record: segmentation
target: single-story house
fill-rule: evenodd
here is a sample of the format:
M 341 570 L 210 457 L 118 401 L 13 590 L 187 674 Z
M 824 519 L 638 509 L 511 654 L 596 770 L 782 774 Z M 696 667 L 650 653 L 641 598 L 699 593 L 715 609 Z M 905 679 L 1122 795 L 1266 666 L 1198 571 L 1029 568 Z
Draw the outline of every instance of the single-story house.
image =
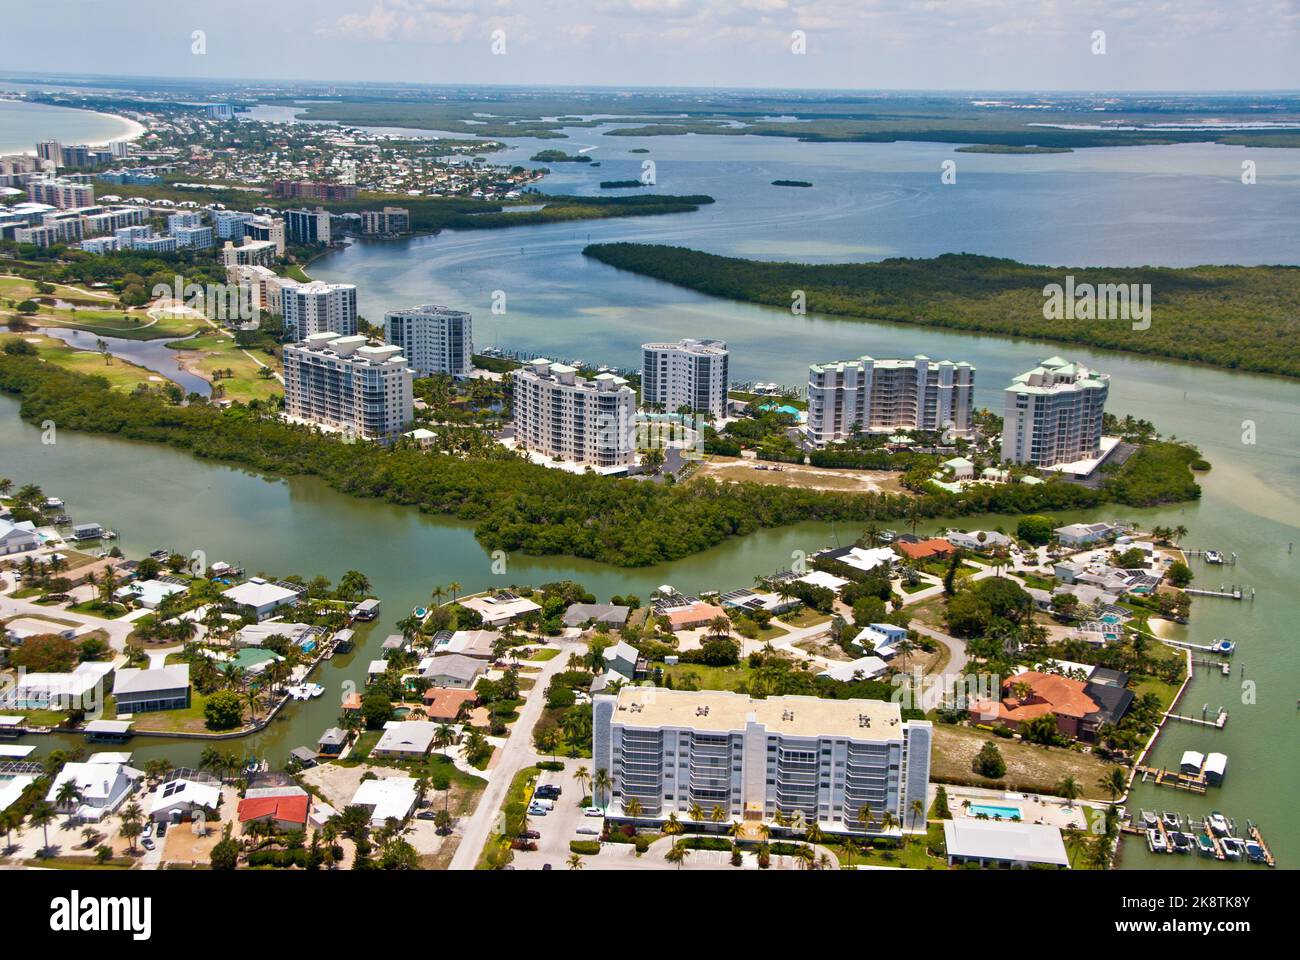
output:
M 819 676 L 842 682 L 847 682 L 859 679 L 872 679 L 884 673 L 887 668 L 886 662 L 878 656 L 870 655 L 847 662 L 839 663 L 821 672 Z
M 439 723 L 453 723 L 459 720 L 462 709 L 467 705 L 472 706 L 478 702 L 478 694 L 472 690 L 430 687 L 423 692 L 424 711 L 431 721 Z
M 102 525 L 95 523 L 81 523 L 72 525 L 71 536 L 74 541 L 80 541 L 100 539 L 103 534 L 103 530 Z
M 969 550 L 979 551 L 1010 546 L 1012 540 L 1008 535 L 993 531 L 973 531 L 965 532 L 948 530 L 943 537 L 954 546 Z
M 72 814 L 83 820 L 97 821 L 117 809 L 133 790 L 136 783 L 144 774 L 122 763 L 88 762 L 67 762 L 54 780 L 46 796 L 47 801 L 55 804 L 59 812 Z M 67 781 L 75 783 L 80 793 L 80 800 L 68 805 L 58 800 L 59 791 Z
M 473 687 L 479 677 L 487 668 L 487 664 L 481 660 L 459 654 L 450 654 L 432 657 L 422 674 L 423 678 L 429 681 L 431 685 L 439 687 L 468 689 Z
M 0 814 L 19 800 L 30 785 L 35 782 L 36 778 L 35 774 L 16 774 L 4 780 L 0 780 Z
M 177 777 L 161 784 L 152 794 L 148 814 L 150 819 L 156 821 L 176 821 L 193 817 L 197 811 L 210 810 L 215 811 L 221 803 L 222 793 L 220 785 L 215 779 L 204 775 L 196 775 L 192 777 Z
M 282 636 L 294 644 L 300 644 L 307 640 L 312 630 L 311 625 L 294 622 L 272 621 L 245 625 L 235 635 L 236 642 L 242 646 L 260 647 L 272 636 Z
M 120 600 L 130 600 L 148 609 L 156 609 L 169 596 L 185 592 L 188 588 L 186 584 L 160 579 L 152 579 L 132 582 L 117 589 L 113 595 Z
M 460 601 L 461 606 L 479 613 L 486 625 L 490 627 L 499 626 L 540 610 L 541 606 L 530 600 L 516 596 L 512 593 L 505 592 L 491 597 L 474 597 Z
M 942 466 L 946 471 L 951 471 L 954 480 L 971 480 L 974 476 L 974 463 L 968 459 L 963 457 L 956 457 L 943 462 Z
M 882 623 L 872 623 L 862 629 L 854 639 L 853 645 L 863 649 L 868 641 L 873 645 L 873 653 L 884 660 L 891 660 L 896 654 L 896 644 L 907 637 L 907 630 L 894 624 Z
M 837 593 L 851 581 L 820 570 L 815 570 L 798 578 L 794 582 L 808 584 L 815 587 L 821 587 Z
M 382 641 L 380 649 L 381 655 L 385 660 L 394 654 L 403 651 L 407 646 L 407 640 L 400 634 L 390 634 Z
M 284 832 L 305 830 L 311 801 L 310 795 L 300 789 L 280 788 L 266 788 L 262 790 L 251 790 L 247 793 L 257 793 L 259 796 L 247 796 L 239 802 L 237 812 L 242 830 L 247 833 L 252 823 L 270 823 L 276 830 Z
M 606 670 L 615 672 L 627 680 L 635 679 L 637 672 L 638 665 L 642 659 L 639 650 L 626 641 L 619 642 L 603 650 L 602 654 Z
M 113 695 L 118 715 L 189 708 L 190 702 L 190 691 L 189 664 L 176 664 L 155 668 L 140 669 L 132 668 L 121 668 L 115 673 Z
M 73 639 L 78 628 L 37 617 L 17 617 L 5 624 L 5 631 L 8 639 L 11 643 L 20 644 L 32 637 L 44 635 L 53 635 L 69 640 Z
M 246 615 L 253 615 L 260 621 L 272 615 L 276 609 L 296 606 L 303 591 L 299 588 L 269 582 L 262 578 L 254 577 L 243 583 L 222 592 L 221 596 Z
M 413 759 L 424 757 L 430 752 L 438 725 L 428 721 L 391 721 L 386 723 L 382 735 L 371 751 L 371 756 Z
M 35 530 L 34 524 L 30 521 L 23 521 L 16 523 L 5 519 L 0 521 L 0 555 L 7 555 L 16 553 L 27 552 L 37 549 L 41 546 L 41 541 Z
M 460 654 L 486 660 L 494 659 L 494 649 L 501 636 L 500 631 L 490 630 L 459 630 L 454 632 L 448 632 L 435 638 L 433 653 L 438 654 Z
M 1084 548 L 1105 540 L 1115 535 L 1119 529 L 1113 523 L 1097 522 L 1092 524 L 1076 523 L 1057 528 L 1053 531 L 1059 543 L 1064 547 L 1078 549 Z
M 1069 869 L 1069 861 L 1060 829 L 1052 825 L 1007 821 L 964 819 L 943 820 L 946 851 L 949 864 L 975 863 L 982 867 L 1025 868 L 1032 866 L 1053 866 Z
M 414 809 L 418 798 L 415 779 L 408 777 L 388 777 L 362 781 L 352 799 L 351 804 L 371 808 L 371 825 L 382 826 L 388 819 L 405 820 Z
M 572 628 L 584 626 L 588 623 L 605 623 L 613 627 L 623 627 L 631 611 L 629 607 L 623 605 L 574 603 L 566 609 L 563 619 L 563 626 Z
M 111 662 L 85 661 L 69 672 L 40 672 L 22 673 L 15 678 L 13 685 L 0 691 L 0 706 L 22 710 L 47 709 L 71 709 L 75 707 L 89 710 L 103 702 L 102 680 L 114 669 Z
M 953 549 L 953 543 L 943 538 L 916 539 L 900 537 L 894 546 L 909 559 L 916 561 L 930 559 L 945 559 L 950 555 Z
M 722 607 L 702 601 L 697 600 L 690 604 L 667 609 L 665 613 L 670 623 L 670 627 L 672 631 L 695 629 L 708 626 L 715 618 L 727 615 Z

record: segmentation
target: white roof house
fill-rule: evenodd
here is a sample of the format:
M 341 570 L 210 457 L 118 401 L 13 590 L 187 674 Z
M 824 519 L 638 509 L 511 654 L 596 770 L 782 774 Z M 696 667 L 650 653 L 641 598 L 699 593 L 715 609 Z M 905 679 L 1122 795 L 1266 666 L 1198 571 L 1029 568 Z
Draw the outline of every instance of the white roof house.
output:
M 461 605 L 480 614 L 485 624 L 489 626 L 498 626 L 541 609 L 539 605 L 529 599 L 511 596 L 475 597 L 460 601 Z
M 114 595 L 120 599 L 130 599 L 149 609 L 156 609 L 165 598 L 174 594 L 185 592 L 188 588 L 182 585 L 159 580 L 152 579 L 143 581 L 136 581 L 121 587 L 116 590 Z
M 25 774 L 19 774 L 0 782 L 0 813 L 20 799 L 23 793 L 36 779 L 35 775 Z
M 501 636 L 500 632 L 492 630 L 467 630 L 457 631 L 435 644 L 435 653 L 461 654 L 481 658 L 492 658 L 494 646 Z
M 855 546 L 845 554 L 836 558 L 840 562 L 865 572 L 881 567 L 888 571 L 895 558 L 893 550 L 887 547 L 865 548 Z
M 438 725 L 428 721 L 391 721 L 386 724 L 382 735 L 371 751 L 373 756 L 403 757 L 408 758 L 425 756 L 431 749 Z
M 871 679 L 885 672 L 887 665 L 884 660 L 876 656 L 865 656 L 849 662 L 839 663 L 821 672 L 819 676 L 842 682 L 847 682 L 859 679 Z
M 183 815 L 202 809 L 216 810 L 221 801 L 221 790 L 219 784 L 184 778 L 177 778 L 164 783 L 152 794 L 148 814 L 149 818 L 156 821 L 169 819 L 175 811 Z
M 472 688 L 479 676 L 487 669 L 487 664 L 481 660 L 457 654 L 434 656 L 422 671 L 422 676 L 434 686 L 450 688 Z
M 797 581 L 819 587 L 823 587 L 837 593 L 844 586 L 851 582 L 846 579 L 832 575 L 823 571 L 815 570 L 797 579 Z
M 16 617 L 8 622 L 4 627 L 9 640 L 15 643 L 21 643 L 34 636 L 45 635 L 53 635 L 68 639 L 73 639 L 77 627 L 58 623 L 38 617 Z
M 296 605 L 300 594 L 297 590 L 271 583 L 262 578 L 256 577 L 223 592 L 222 596 L 239 608 L 251 611 L 259 620 L 263 620 L 280 607 Z
M 401 820 L 405 819 L 415 807 L 418 796 L 415 785 L 415 779 L 408 777 L 389 777 L 362 781 L 352 799 L 351 805 L 371 807 L 371 824 L 382 825 L 390 818 Z
M 114 763 L 70 762 L 65 764 L 51 785 L 46 798 L 50 803 L 57 803 L 58 794 L 64 783 L 75 782 L 81 794 L 81 800 L 71 807 L 59 805 L 60 811 L 73 813 L 81 819 L 97 821 L 117 808 L 131 792 L 136 781 L 142 777 L 141 772 L 125 765 Z
M 34 531 L 34 526 L 29 520 L 15 523 L 8 520 L 0 519 L 0 555 L 30 551 L 36 549 L 40 546 L 40 538 Z
M 1023 867 L 1033 864 L 1069 867 L 1069 862 L 1060 829 L 1056 826 L 1009 821 L 958 819 L 944 821 L 944 833 L 949 863 L 975 862 L 981 865 L 1006 865 Z

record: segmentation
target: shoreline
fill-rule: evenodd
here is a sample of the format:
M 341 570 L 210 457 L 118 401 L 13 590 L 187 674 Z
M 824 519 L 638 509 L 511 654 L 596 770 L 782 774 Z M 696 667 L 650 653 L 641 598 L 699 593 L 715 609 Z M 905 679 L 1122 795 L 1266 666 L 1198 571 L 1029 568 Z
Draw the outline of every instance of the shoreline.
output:
M 148 132 L 148 128 L 140 122 L 120 114 L 104 112 L 77 107 L 50 104 L 18 98 L 0 97 L 0 101 L 87 114 L 99 117 L 110 118 L 125 128 L 111 136 L 94 139 L 66 138 L 69 142 L 75 142 L 90 147 L 102 148 L 116 142 L 137 140 Z M 35 142 L 29 148 L 17 144 L 10 149 L 0 143 L 0 153 L 36 156 Z

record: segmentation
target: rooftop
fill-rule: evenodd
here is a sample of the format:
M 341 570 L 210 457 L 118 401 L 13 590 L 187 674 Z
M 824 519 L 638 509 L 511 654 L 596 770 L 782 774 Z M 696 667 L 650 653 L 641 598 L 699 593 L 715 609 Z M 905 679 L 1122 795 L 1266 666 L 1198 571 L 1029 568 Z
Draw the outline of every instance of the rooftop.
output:
M 653 687 L 622 687 L 616 696 L 614 723 L 635 727 L 674 727 L 716 732 L 740 732 L 750 721 L 763 724 L 769 732 L 801 737 L 840 736 L 856 740 L 889 741 L 902 739 L 901 709 L 896 703 L 860 699 L 834 700 L 803 696 L 782 696 L 755 700 L 744 694 L 720 691 L 679 691 Z

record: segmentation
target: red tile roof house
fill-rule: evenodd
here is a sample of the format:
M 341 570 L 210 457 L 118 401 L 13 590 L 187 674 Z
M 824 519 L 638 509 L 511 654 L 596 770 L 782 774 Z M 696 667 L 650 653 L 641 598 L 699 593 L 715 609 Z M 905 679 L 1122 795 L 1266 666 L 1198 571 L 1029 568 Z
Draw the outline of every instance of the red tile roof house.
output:
M 304 794 L 247 798 L 240 801 L 238 807 L 238 818 L 244 831 L 249 830 L 249 824 L 256 822 L 269 822 L 279 831 L 304 830 L 307 822 L 310 797 Z
M 1081 739 L 1085 732 L 1082 725 L 1085 718 L 1100 711 L 1101 707 L 1085 692 L 1085 683 L 1062 676 L 1027 671 L 1002 681 L 1002 701 L 980 700 L 973 705 L 972 714 L 979 721 L 996 722 L 1015 731 L 1025 721 L 1047 714 L 1054 714 L 1060 733 L 1073 739 Z M 1016 688 L 1022 684 L 1028 689 L 1023 697 L 1016 696 Z
M 464 705 L 468 704 L 472 706 L 478 703 L 478 695 L 475 690 L 429 687 L 424 693 L 425 713 L 430 721 L 442 723 L 452 723 L 458 720 Z
M 953 546 L 948 540 L 941 538 L 933 538 L 914 542 L 910 541 L 899 541 L 894 544 L 895 548 L 911 560 L 921 560 L 933 558 L 943 559 L 949 556 L 953 550 Z

